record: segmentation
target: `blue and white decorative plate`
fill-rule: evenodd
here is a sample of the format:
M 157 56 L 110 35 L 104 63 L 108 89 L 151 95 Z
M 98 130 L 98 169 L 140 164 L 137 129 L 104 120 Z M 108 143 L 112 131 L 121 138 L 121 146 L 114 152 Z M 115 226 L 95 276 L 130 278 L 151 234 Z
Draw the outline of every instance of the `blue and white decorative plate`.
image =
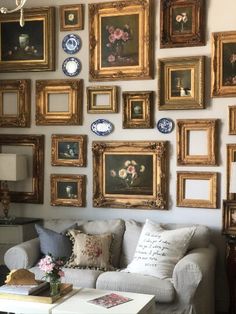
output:
M 98 119 L 91 124 L 91 129 L 96 135 L 101 136 L 105 136 L 110 134 L 113 130 L 113 124 L 109 121 L 105 119 Z
M 63 39 L 62 43 L 62 47 L 65 52 L 69 54 L 73 54 L 77 53 L 80 50 L 81 46 L 81 39 L 78 35 L 74 34 L 67 34 Z
M 72 77 L 73 77 L 79 74 L 81 70 L 81 64 L 80 60 L 74 57 L 69 57 L 65 59 L 62 65 L 62 69 L 65 75 Z
M 169 133 L 173 130 L 174 126 L 174 124 L 173 120 L 172 120 L 168 118 L 161 118 L 157 123 L 157 128 L 160 132 L 165 134 Z

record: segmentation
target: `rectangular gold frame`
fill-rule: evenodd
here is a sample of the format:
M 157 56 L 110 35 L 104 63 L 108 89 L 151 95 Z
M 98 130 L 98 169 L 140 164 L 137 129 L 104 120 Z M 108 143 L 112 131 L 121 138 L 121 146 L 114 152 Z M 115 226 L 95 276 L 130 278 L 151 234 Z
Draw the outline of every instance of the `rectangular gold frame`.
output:
M 227 97 L 236 96 L 235 74 L 236 75 L 235 63 L 236 59 L 235 60 L 236 38 L 236 31 L 227 31 L 223 32 L 216 32 L 211 34 L 212 46 L 211 71 L 211 97 Z M 224 45 L 230 45 L 224 52 Z
M 230 106 L 228 107 L 229 119 L 229 134 L 231 135 L 235 135 L 236 133 L 236 106 Z
M 86 166 L 86 160 L 87 150 L 86 152 L 87 144 L 87 135 L 73 135 L 52 134 L 51 139 L 51 164 L 54 166 L 73 166 L 82 167 Z M 64 156 L 60 157 L 60 145 L 62 146 L 61 148 L 64 149 L 64 145 L 67 145 L 65 144 L 70 145 L 70 149 L 67 149 L 66 153 L 63 149 Z M 75 145 L 76 147 L 76 151 L 71 148 Z
M 179 171 L 181 172 L 177 172 L 177 201 L 176 199 L 177 204 L 175 204 L 179 207 L 204 208 L 217 208 L 217 202 L 218 198 L 217 191 L 217 173 L 215 172 L 184 172 Z M 186 179 L 187 180 L 208 180 L 210 184 L 210 191 L 209 200 L 201 199 L 189 199 L 185 198 Z
M 9 38 L 13 39 L 22 34 L 22 29 L 19 24 L 19 13 L 5 14 L 1 14 L 0 28 L 0 36 L 2 41 L 0 56 L 0 72 L 33 71 L 51 71 L 55 70 L 55 7 L 42 7 L 38 8 L 24 9 L 25 31 L 29 38 L 31 46 L 25 47 L 25 49 L 35 49 L 31 53 L 27 52 L 27 55 L 22 55 L 25 51 L 22 52 L 20 47 L 18 47 L 18 43 L 12 42 L 13 47 L 9 47 Z M 42 23 L 40 30 L 34 25 L 31 23 Z M 35 54 L 39 53 L 39 51 L 42 51 L 42 57 L 35 58 Z M 4 38 L 1 34 L 6 36 L 6 42 L 7 44 L 4 51 Z M 42 27 L 42 40 L 37 36 L 41 29 Z M 13 58 L 15 51 L 18 53 L 16 59 Z M 9 34 L 10 29 L 14 34 L 14 36 Z M 11 27 L 11 23 L 15 23 L 14 27 Z M 5 28 L 9 27 L 9 31 L 3 29 Z M 32 43 L 32 37 L 34 40 Z M 10 50 L 11 54 L 8 54 Z
M 96 141 L 92 143 L 93 159 L 93 207 L 100 207 L 125 208 L 148 209 L 167 209 L 167 189 L 168 185 L 167 162 L 167 141 L 133 141 L 129 142 L 123 141 L 113 141 L 109 142 L 101 141 Z M 122 167 L 128 168 L 130 166 L 130 174 L 133 173 L 132 177 L 129 175 L 125 176 L 126 171 Z M 118 168 L 114 171 L 113 167 Z M 131 180 L 127 181 L 128 177 Z
M 36 125 L 80 125 L 82 122 L 82 113 L 83 91 L 83 80 L 72 80 L 36 80 Z M 64 111 L 60 112 L 59 111 L 51 112 L 49 110 L 49 94 L 68 94 L 69 101 L 68 104 L 68 111 Z
M 11 200 L 12 202 L 23 203 L 43 203 L 44 187 L 44 135 L 28 135 L 6 134 L 2 134 L 0 137 L 0 151 L 2 150 L 2 146 L 15 146 L 32 147 L 33 157 L 32 165 L 33 163 L 32 174 L 32 192 L 21 192 L 15 191 L 10 192 Z
M 204 102 L 205 93 L 204 92 L 204 88 L 205 56 L 194 56 L 192 57 L 179 57 L 159 59 L 158 62 L 158 69 L 159 73 L 158 84 L 158 92 L 159 98 L 158 100 L 159 110 L 184 109 L 203 109 L 205 105 Z M 174 79 L 177 71 L 182 73 L 181 77 Z M 190 86 L 182 87 L 183 82 L 190 83 Z M 176 86 L 172 86 L 172 81 L 175 81 Z
M 205 0 L 172 0 L 168 1 L 164 0 L 161 0 L 160 9 L 160 48 L 184 47 L 199 46 L 205 45 Z M 173 22 L 174 16 L 175 18 L 175 25 Z M 174 13 L 175 9 L 177 11 L 175 16 Z M 178 30 L 181 26 L 183 29 Z M 176 21 L 179 17 L 180 21 Z
M 51 174 L 50 178 L 51 186 L 51 205 L 54 206 L 63 206 L 84 207 L 85 205 L 85 201 L 86 189 L 85 182 L 86 176 L 84 175 L 58 174 Z M 74 189 L 77 194 L 73 194 L 70 196 L 66 196 L 66 194 L 62 195 L 62 197 L 61 198 L 59 194 L 60 192 L 59 188 L 59 184 L 60 182 L 66 184 L 71 184 L 72 189 L 74 185 Z
M 177 165 L 200 165 L 204 166 L 213 165 L 217 165 L 216 141 L 217 127 L 217 119 L 187 119 L 183 120 L 177 120 Z M 205 155 L 189 155 L 189 132 L 194 131 L 199 131 L 201 130 L 207 132 L 207 149 L 208 153 Z
M 153 128 L 153 92 L 151 91 L 141 91 L 137 92 L 125 92 L 122 94 L 123 98 L 123 128 Z M 138 108 L 140 112 L 135 112 L 135 103 L 139 102 L 138 107 Z
M 30 127 L 31 115 L 31 80 L 24 80 L 20 79 L 18 80 L 0 80 L 0 127 L 22 127 L 22 128 L 26 127 Z M 4 93 L 12 93 L 16 94 L 17 98 L 17 102 L 16 104 L 17 110 L 16 114 L 4 114 L 4 108 L 3 97 Z
M 63 5 L 59 6 L 60 16 L 60 31 L 62 31 L 83 30 L 84 28 L 84 5 L 82 4 L 77 4 L 73 5 Z
M 132 80 L 140 80 L 153 78 L 153 46 L 152 17 L 153 9 L 152 0 L 127 0 L 125 1 L 116 1 L 104 3 L 89 4 L 89 30 L 90 46 L 89 67 L 90 81 Z M 110 34 L 105 26 L 109 24 L 114 28 L 114 26 L 120 29 L 124 29 L 126 37 L 123 41 L 123 45 L 117 46 L 114 41 L 109 40 Z M 106 39 L 110 42 L 108 46 L 105 37 L 106 33 Z M 128 48 L 126 49 L 127 44 Z
M 231 163 L 236 161 L 236 144 L 227 144 L 227 169 L 226 174 L 227 172 L 226 185 L 226 195 L 227 200 L 236 200 L 236 193 L 231 193 L 229 192 L 229 188 L 231 172 Z
M 236 236 L 236 203 L 235 201 L 231 201 L 223 200 L 223 208 L 222 223 L 223 221 L 222 232 L 223 234 Z
M 87 112 L 90 113 L 117 113 L 118 111 L 118 86 L 89 86 L 91 87 L 87 87 Z M 97 106 L 96 103 L 96 96 L 99 95 L 107 95 L 105 94 L 109 95 L 109 104 L 107 105 L 101 105 Z

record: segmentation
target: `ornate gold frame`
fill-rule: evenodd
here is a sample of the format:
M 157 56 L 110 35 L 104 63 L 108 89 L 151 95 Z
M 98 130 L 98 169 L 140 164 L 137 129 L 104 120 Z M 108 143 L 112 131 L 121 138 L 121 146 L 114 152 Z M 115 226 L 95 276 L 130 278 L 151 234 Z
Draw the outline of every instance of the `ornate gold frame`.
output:
M 216 131 L 217 123 L 217 119 L 187 119 L 183 120 L 177 120 L 177 165 L 201 165 L 205 166 L 210 165 L 217 165 L 216 140 L 217 129 Z M 189 155 L 189 133 L 192 131 L 206 131 L 208 143 L 207 144 L 208 150 L 207 148 L 208 153 L 205 155 Z
M 218 32 L 212 33 L 211 37 L 212 43 L 212 47 L 211 70 L 211 97 L 230 97 L 236 95 L 236 89 L 235 82 L 227 82 L 227 84 L 223 83 L 224 75 L 224 62 L 223 58 L 226 53 L 224 53 L 224 45 L 231 44 L 229 45 L 236 44 L 236 31 L 226 31 L 224 32 Z M 229 51 L 227 56 L 230 67 L 235 64 L 234 55 L 235 48 L 231 52 Z M 235 70 L 227 80 L 235 78 Z M 232 61 L 229 59 L 233 58 Z M 226 73 L 229 74 L 231 73 Z
M 31 80 L 24 80 L 20 79 L 18 80 L 0 80 L 0 127 L 30 127 L 31 115 Z M 12 93 L 16 94 L 17 98 L 17 102 L 16 104 L 17 110 L 16 114 L 4 114 L 4 102 L 3 98 L 5 93 Z
M 226 182 L 226 190 L 227 200 L 236 200 L 236 193 L 231 193 L 229 192 L 229 188 L 231 172 L 231 163 L 236 161 L 236 144 L 227 144 L 227 168 L 226 175 L 227 173 Z
M 184 172 L 179 171 L 181 172 L 177 172 L 177 197 L 176 204 L 179 207 L 204 208 L 217 208 L 217 202 L 218 198 L 217 189 L 217 173 L 215 172 Z M 185 197 L 186 185 L 186 181 L 189 180 L 208 180 L 210 185 L 210 193 L 209 198 L 208 200 L 202 199 L 188 199 Z
M 79 30 L 83 30 L 84 28 L 84 5 L 82 4 L 76 4 L 74 5 L 62 5 L 59 7 L 60 13 L 60 31 L 66 31 Z M 66 21 L 65 16 L 66 12 L 73 14 L 72 12 L 76 13 L 78 22 L 74 24 L 67 24 Z
M 67 206 L 80 207 L 84 207 L 85 205 L 86 191 L 85 182 L 86 176 L 84 175 L 80 175 L 62 174 L 64 175 L 58 174 L 51 174 L 50 178 L 51 186 L 51 205 L 54 206 Z M 59 197 L 58 192 L 59 194 L 59 188 L 58 184 L 61 182 L 62 183 L 73 183 L 77 185 L 76 195 L 71 197 L 72 198 L 66 197 Z
M 167 141 L 133 141 L 129 142 L 123 141 L 113 141 L 109 142 L 101 141 L 96 141 L 92 143 L 93 159 L 93 207 L 100 207 L 125 208 L 148 209 L 167 209 L 167 195 L 168 179 L 167 166 L 168 162 L 167 149 Z M 132 178 L 137 178 L 137 185 L 135 185 L 136 181 L 134 179 L 134 186 L 126 184 L 126 180 L 124 174 L 125 170 L 120 168 L 124 167 L 123 164 L 130 165 L 133 170 L 137 167 L 136 171 L 142 172 L 147 171 L 142 178 L 142 174 L 136 176 L 134 171 Z M 113 166 L 118 168 L 117 172 L 112 169 Z M 146 188 L 148 184 L 148 189 Z
M 153 9 L 152 0 L 127 0 L 125 1 L 117 1 L 93 4 L 89 4 L 89 20 L 90 46 L 89 67 L 90 81 L 132 80 L 140 80 L 153 78 L 153 44 L 152 19 Z M 138 25 L 133 32 L 137 29 L 139 30 L 138 34 L 133 34 L 133 37 L 138 35 L 138 39 L 134 39 L 132 43 L 135 50 L 131 52 L 126 52 L 126 58 L 115 60 L 115 56 L 119 54 L 112 51 L 112 62 L 109 58 L 109 53 L 105 56 L 105 50 L 107 46 L 103 35 L 102 24 L 105 19 L 109 20 L 112 16 L 113 24 L 115 19 L 119 20 L 127 18 L 124 24 L 131 23 L 134 19 L 138 18 Z M 119 25 L 115 27 L 121 27 L 124 25 Z M 138 41 L 138 47 L 134 47 L 137 43 Z M 134 55 L 139 56 L 134 58 Z
M 72 80 L 36 80 L 36 125 L 78 125 L 82 124 L 82 113 L 83 91 L 83 80 Z M 61 111 L 50 112 L 49 108 L 49 96 L 52 94 L 68 94 L 68 110 L 59 112 Z
M 4 146 L 15 146 L 28 147 L 32 149 L 32 153 L 33 157 L 32 162 L 32 191 L 26 192 L 21 192 L 15 191 L 10 192 L 12 202 L 27 203 L 43 203 L 44 187 L 44 135 L 27 135 L 5 134 L 0 134 L 0 152 L 2 152 Z
M 24 17 L 26 27 L 28 22 L 35 22 L 35 21 L 43 23 L 43 55 L 42 59 L 36 59 L 29 54 L 29 59 L 24 58 L 17 60 L 3 60 L 3 54 L 4 44 L 1 45 L 0 60 L 0 72 L 33 71 L 51 71 L 55 70 L 55 9 L 54 7 L 43 7 L 39 8 L 24 9 Z M 9 15 L 1 14 L 0 29 L 2 29 L 2 24 L 8 25 L 12 22 L 17 22 L 17 28 L 19 23 L 19 13 L 14 13 Z M 7 32 L 3 34 L 8 38 L 5 40 L 9 41 L 9 35 Z M 22 32 L 20 25 L 18 30 L 14 29 L 15 32 Z M 35 30 L 31 30 L 32 34 Z M 2 41 L 5 39 L 1 37 Z
M 143 91 L 139 92 L 125 92 L 122 94 L 123 98 L 123 128 L 153 128 L 153 92 L 151 91 Z M 135 102 L 141 102 L 142 106 L 140 108 L 140 103 L 139 105 L 140 109 L 142 107 L 141 113 L 135 113 L 133 108 Z
M 158 84 L 158 93 L 159 97 L 158 101 L 159 105 L 159 110 L 184 109 L 203 109 L 205 105 L 204 100 L 205 95 L 204 88 L 205 56 L 195 56 L 191 57 L 181 57 L 158 59 L 158 69 L 159 73 Z M 183 89 L 183 93 L 188 93 L 181 96 L 181 78 L 180 78 L 179 85 L 172 86 L 171 80 L 172 76 L 177 71 L 190 71 L 191 83 L 189 87 L 191 87 L 189 92 Z M 175 89 L 176 88 L 176 92 L 180 93 L 179 95 L 172 95 Z
M 118 86 L 89 86 L 91 87 L 87 87 L 87 109 L 88 113 L 117 113 L 118 111 Z M 109 95 L 109 104 L 106 104 L 97 106 L 96 101 L 96 96 L 99 95 L 105 95 L 105 94 Z
M 236 133 L 236 106 L 230 106 L 228 107 L 229 121 L 228 123 L 229 127 L 229 134 L 231 135 L 235 135 Z
M 223 211 L 222 220 L 223 224 L 222 229 L 222 233 L 228 235 L 236 235 L 236 202 L 234 201 L 223 200 Z
M 86 166 L 86 160 L 87 150 L 86 152 L 87 144 L 87 135 L 72 135 L 52 134 L 51 139 L 51 164 L 54 166 L 73 166 L 82 167 Z M 76 143 L 78 146 L 78 154 L 74 155 L 71 156 L 71 154 L 60 157 L 60 150 L 59 145 L 61 144 L 65 144 L 67 143 Z

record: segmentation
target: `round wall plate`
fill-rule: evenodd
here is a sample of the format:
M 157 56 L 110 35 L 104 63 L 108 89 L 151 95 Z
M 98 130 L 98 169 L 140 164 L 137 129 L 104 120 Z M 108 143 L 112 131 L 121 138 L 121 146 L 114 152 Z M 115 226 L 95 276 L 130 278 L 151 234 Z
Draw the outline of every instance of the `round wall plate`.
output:
M 162 133 L 166 134 L 172 132 L 173 128 L 174 128 L 174 124 L 173 120 L 172 120 L 168 118 L 161 118 L 157 123 L 157 129 Z
M 109 121 L 105 119 L 98 119 L 91 124 L 91 129 L 96 135 L 103 136 L 109 135 L 113 130 L 113 124 Z
M 78 35 L 74 34 L 67 34 L 63 39 L 62 43 L 62 47 L 65 52 L 69 54 L 73 54 L 77 53 L 80 50 L 81 46 L 81 39 Z
M 62 69 L 65 75 L 72 77 L 78 75 L 80 73 L 81 69 L 81 64 L 80 60 L 74 57 L 69 57 L 65 59 L 62 65 Z

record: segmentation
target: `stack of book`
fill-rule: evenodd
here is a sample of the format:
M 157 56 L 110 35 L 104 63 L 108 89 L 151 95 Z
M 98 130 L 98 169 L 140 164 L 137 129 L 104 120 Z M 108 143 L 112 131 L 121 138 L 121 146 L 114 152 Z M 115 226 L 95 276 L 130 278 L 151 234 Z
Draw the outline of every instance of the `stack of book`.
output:
M 45 281 L 39 281 L 38 284 L 32 285 L 12 285 L 6 284 L 0 287 L 0 294 L 5 293 L 10 294 L 29 295 L 36 295 L 38 294 L 49 287 L 49 283 Z

